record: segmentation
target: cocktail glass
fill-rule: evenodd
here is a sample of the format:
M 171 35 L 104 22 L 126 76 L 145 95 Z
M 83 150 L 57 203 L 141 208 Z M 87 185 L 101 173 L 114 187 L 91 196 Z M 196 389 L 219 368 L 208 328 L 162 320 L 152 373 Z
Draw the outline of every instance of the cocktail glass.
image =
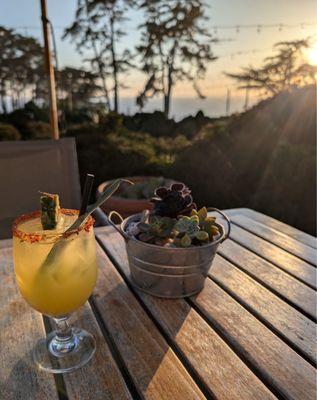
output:
M 40 211 L 24 215 L 16 219 L 13 225 L 13 235 L 14 265 L 17 283 L 22 295 L 29 305 L 46 316 L 53 318 L 57 326 L 57 330 L 50 332 L 46 338 L 39 341 L 32 351 L 33 359 L 41 369 L 55 373 L 62 373 L 72 371 L 86 364 L 91 358 L 95 351 L 95 341 L 92 335 L 83 329 L 71 328 L 67 321 L 69 315 L 85 303 L 91 294 L 95 285 L 97 276 L 96 246 L 93 228 L 93 219 L 90 215 L 80 227 L 67 233 L 67 237 L 62 235 L 78 216 L 78 210 L 60 209 L 60 225 L 54 230 L 41 230 Z M 56 255 L 53 263 L 45 263 L 46 258 L 53 246 L 62 236 L 66 243 Z

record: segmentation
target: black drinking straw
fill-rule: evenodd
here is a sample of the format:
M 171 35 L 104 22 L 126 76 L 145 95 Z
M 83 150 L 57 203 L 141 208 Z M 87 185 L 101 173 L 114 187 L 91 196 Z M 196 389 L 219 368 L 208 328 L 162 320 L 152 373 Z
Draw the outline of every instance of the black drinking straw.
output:
M 94 175 L 90 174 L 86 174 L 85 182 L 84 187 L 81 205 L 79 216 L 85 214 L 88 205 L 94 179 Z

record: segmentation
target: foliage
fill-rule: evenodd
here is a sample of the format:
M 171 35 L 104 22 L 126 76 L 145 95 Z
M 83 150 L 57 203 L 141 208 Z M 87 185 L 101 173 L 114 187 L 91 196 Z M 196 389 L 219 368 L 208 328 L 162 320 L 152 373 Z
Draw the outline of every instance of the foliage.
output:
M 207 30 L 202 23 L 205 19 L 203 0 L 194 0 L 190 1 L 184 0 L 142 0 L 140 6 L 145 12 L 145 23 L 140 26 L 142 30 L 141 44 L 136 48 L 142 59 L 142 70 L 148 77 L 144 89 L 137 98 L 137 103 L 142 109 L 147 99 L 161 93 L 164 101 L 164 114 L 168 117 L 173 86 L 179 81 L 190 80 L 199 97 L 204 98 L 198 87 L 198 80 L 204 77 L 207 63 L 216 59 L 213 55 L 210 46 L 211 38 Z
M 0 25 L 0 49 L 1 53 L 0 74 L 0 106 L 5 114 L 10 106 L 13 110 L 24 105 L 27 91 L 32 91 L 32 97 L 42 98 L 42 93 L 39 84 L 44 73 L 43 56 L 42 48 L 36 39 L 24 36 L 15 32 L 11 29 L 6 29 Z M 8 105 L 7 98 L 11 98 L 11 104 Z
M 262 66 L 258 68 L 249 67 L 243 69 L 242 73 L 227 73 L 226 75 L 234 79 L 241 84 L 240 89 L 254 89 L 264 91 L 265 94 L 275 95 L 294 86 L 302 86 L 316 82 L 315 74 L 317 73 L 317 67 L 306 63 L 303 59 L 302 54 L 303 49 L 309 48 L 311 44 L 309 39 L 302 39 L 304 40 L 286 41 L 276 43 L 274 47 L 278 54 L 265 58 Z
M 139 231 L 138 235 L 138 239 L 145 242 L 158 245 L 163 245 L 169 242 L 175 223 L 174 219 L 167 217 L 160 217 L 152 215 L 147 222 L 142 222 L 138 223 L 137 227 Z
M 174 227 L 175 231 L 175 237 L 173 241 L 175 246 L 184 247 L 189 247 L 192 245 L 198 245 L 207 243 L 213 240 L 213 237 L 211 236 L 201 228 L 199 224 L 199 220 L 197 215 L 192 215 L 191 217 L 185 216 L 181 217 L 177 222 Z
M 189 215 L 190 213 L 196 206 L 191 195 L 191 191 L 186 186 L 181 183 L 175 183 L 168 187 L 160 187 L 155 190 L 155 197 L 151 200 L 154 204 L 154 211 L 155 215 L 171 217 L 172 218 L 176 218 L 180 215 Z
M 157 139 L 148 134 L 137 132 L 131 132 L 122 127 L 117 131 L 104 133 L 102 129 L 98 132 L 91 132 L 87 129 L 85 133 L 76 135 L 77 149 L 80 171 L 83 177 L 88 170 L 95 174 L 95 180 L 96 184 L 116 177 L 142 175 L 166 175 L 167 170 L 171 163 L 171 154 L 177 146 L 177 142 L 173 147 L 173 139 L 168 139 L 168 144 L 165 143 L 164 138 Z M 182 147 L 174 151 L 181 151 Z
M 68 111 L 73 111 L 75 103 L 76 108 L 82 108 L 91 98 L 99 94 L 101 88 L 97 83 L 97 75 L 86 71 L 81 69 L 66 67 L 59 71 L 58 72 L 57 78 L 59 93 L 59 97 L 66 100 L 66 106 Z
M 207 125 L 199 140 L 176 155 L 175 161 L 168 170 L 168 176 L 185 183 L 190 186 L 196 199 L 200 199 L 198 205 L 208 204 L 223 209 L 229 208 L 248 207 L 263 212 L 307 232 L 316 234 L 316 122 L 316 87 L 307 87 L 287 92 L 283 92 L 271 99 L 266 100 L 247 112 L 232 117 L 225 122 Z
M 141 221 L 136 224 L 134 222 L 132 227 L 128 226 L 127 233 L 134 236 L 139 240 L 144 242 L 161 246 L 176 247 L 182 247 L 199 246 L 213 241 L 215 235 L 220 234 L 217 228 L 214 224 L 216 219 L 207 218 L 207 211 L 203 220 L 200 220 L 199 215 L 203 215 L 206 209 L 205 208 L 198 211 L 197 210 L 190 216 L 179 215 L 177 219 L 164 216 L 157 215 L 155 209 L 150 215 L 148 211 L 143 214 L 145 216 L 145 220 L 141 219 Z M 213 230 L 210 234 L 205 229 L 206 225 L 203 224 L 207 219 L 212 220 Z
M 194 208 L 191 213 L 191 217 L 197 217 L 200 229 L 204 231 L 208 234 L 209 240 L 212 240 L 213 236 L 219 234 L 219 231 L 215 224 L 216 218 L 212 216 L 209 217 L 207 213 L 207 209 L 205 206 L 198 211 L 197 212 Z
M 36 106 L 33 102 L 29 102 L 22 109 L 18 109 L 14 110 L 10 113 L 0 115 L 0 122 L 7 124 L 12 124 L 20 133 L 23 140 L 40 138 L 42 137 L 49 136 L 51 128 L 47 121 L 48 121 L 48 110 L 44 108 L 40 108 Z
M 276 218 L 284 221 L 293 226 L 297 226 L 299 229 L 309 231 L 316 236 L 316 147 L 309 147 L 303 144 L 294 146 L 283 139 L 274 150 L 268 167 L 265 174 L 258 184 L 258 188 L 252 198 L 252 205 L 255 209 L 262 210 Z
M 51 127 L 48 123 L 40 121 L 29 121 L 31 122 L 27 122 L 21 130 L 21 133 L 24 138 L 31 139 L 50 139 L 52 135 L 51 134 Z
M 120 52 L 117 49 L 118 40 L 123 37 L 125 33 L 122 28 L 127 10 L 135 4 L 135 0 L 77 0 L 77 8 L 74 21 L 71 26 L 65 30 L 64 37 L 69 37 L 75 42 L 77 50 L 82 54 L 84 49 L 88 49 L 93 51 L 93 56 L 85 60 L 90 62 L 93 69 L 97 69 L 99 77 L 102 83 L 103 92 L 106 99 L 107 108 L 118 112 L 119 106 L 119 87 L 124 85 L 119 80 L 119 75 L 127 71 L 127 68 L 132 66 L 131 61 L 131 53 L 127 48 Z M 110 104 L 110 93 L 113 92 L 113 105 Z M 113 89 L 109 89 L 112 85 Z
M 18 130 L 12 125 L 8 124 L 4 124 L 0 123 L 0 141 L 5 141 L 18 140 L 22 137 L 21 136 Z
M 158 187 L 155 191 L 156 197 L 151 200 L 154 202 L 154 208 L 150 215 L 148 211 L 143 214 L 139 223 L 128 229 L 128 232 L 143 242 L 164 246 L 189 247 L 192 245 L 201 245 L 213 241 L 213 236 L 220 234 L 215 224 L 215 218 L 207 216 L 207 210 L 205 207 L 197 211 L 191 195 L 191 191 L 184 185 L 180 183 L 175 183 L 167 187 Z

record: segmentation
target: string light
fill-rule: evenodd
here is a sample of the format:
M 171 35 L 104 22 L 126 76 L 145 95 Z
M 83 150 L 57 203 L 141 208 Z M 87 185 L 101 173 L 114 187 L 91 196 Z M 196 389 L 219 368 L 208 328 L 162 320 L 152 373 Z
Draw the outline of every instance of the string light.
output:
M 238 34 L 241 30 L 250 29 L 254 29 L 260 32 L 265 29 L 269 29 L 276 28 L 280 31 L 280 30 L 290 28 L 288 29 L 294 28 L 298 28 L 303 29 L 309 26 L 314 26 L 317 28 L 316 22 L 299 22 L 301 23 L 293 24 L 280 23 L 272 24 L 252 24 L 218 25 L 211 25 L 210 27 L 213 32 L 217 34 L 219 30 L 235 30 Z M 13 29 L 41 30 L 41 27 L 39 26 L 17 26 Z M 55 30 L 63 30 L 67 28 L 66 26 L 55 26 Z M 139 30 L 135 28 L 134 30 Z
M 293 24 L 278 23 L 274 24 L 250 24 L 228 25 L 212 25 L 211 28 L 217 31 L 222 30 L 236 30 L 236 32 L 240 32 L 241 30 L 248 29 L 255 29 L 259 32 L 260 32 L 264 29 L 268 29 L 277 28 L 278 30 L 289 28 L 289 29 L 294 28 L 298 28 L 303 29 L 306 27 L 311 26 L 315 26 L 317 29 L 317 25 L 316 22 L 299 22 L 301 23 Z

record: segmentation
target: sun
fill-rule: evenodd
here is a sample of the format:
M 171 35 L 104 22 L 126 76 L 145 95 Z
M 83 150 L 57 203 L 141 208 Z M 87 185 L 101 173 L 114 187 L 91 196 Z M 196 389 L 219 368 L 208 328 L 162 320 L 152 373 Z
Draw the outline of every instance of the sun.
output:
M 316 42 L 313 46 L 308 49 L 307 50 L 307 56 L 309 63 L 314 64 L 312 65 L 317 65 L 317 44 Z

